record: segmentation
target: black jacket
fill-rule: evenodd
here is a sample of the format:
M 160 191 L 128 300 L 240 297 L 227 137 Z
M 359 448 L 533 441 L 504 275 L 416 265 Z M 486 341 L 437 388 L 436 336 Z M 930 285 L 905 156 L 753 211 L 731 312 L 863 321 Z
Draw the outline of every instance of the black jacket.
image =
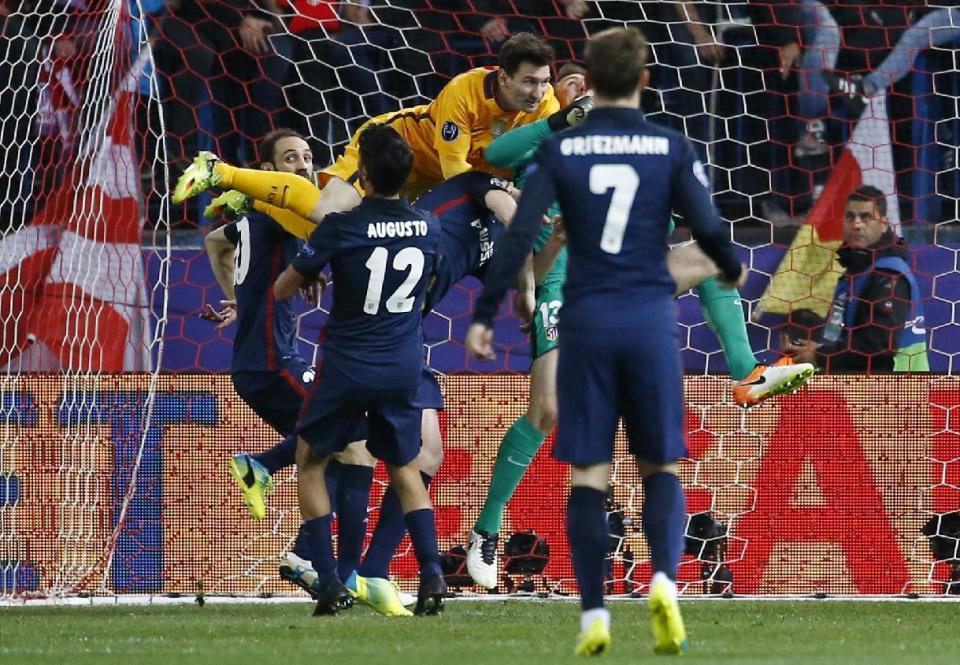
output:
M 845 271 L 841 279 L 852 280 L 864 273 L 869 273 L 860 293 L 854 326 L 844 327 L 842 337 L 836 342 L 820 346 L 816 364 L 827 372 L 862 372 L 873 373 L 893 371 L 893 361 L 897 348 L 897 337 L 910 315 L 910 285 L 900 273 L 874 267 L 874 262 L 882 256 L 900 256 L 910 263 L 910 256 L 906 243 L 889 230 L 869 249 L 855 249 L 844 245 L 838 251 L 838 258 Z M 855 296 L 851 284 L 851 299 Z

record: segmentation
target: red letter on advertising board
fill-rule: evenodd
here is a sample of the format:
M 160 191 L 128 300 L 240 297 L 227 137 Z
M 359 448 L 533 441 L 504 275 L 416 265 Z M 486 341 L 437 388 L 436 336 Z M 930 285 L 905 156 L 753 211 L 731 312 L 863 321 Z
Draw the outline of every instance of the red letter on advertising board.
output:
M 733 563 L 735 590 L 740 593 L 758 593 L 774 547 L 781 543 L 814 542 L 836 543 L 843 550 L 851 578 L 859 593 L 900 593 L 909 576 L 901 551 L 845 402 L 838 394 L 826 391 L 810 391 L 799 395 L 781 398 L 779 424 L 762 459 L 756 482 L 756 506 L 735 526 L 734 534 L 748 542 L 742 560 Z M 812 506 L 797 506 L 794 497 L 805 463 L 809 463 L 814 470 L 822 499 Z

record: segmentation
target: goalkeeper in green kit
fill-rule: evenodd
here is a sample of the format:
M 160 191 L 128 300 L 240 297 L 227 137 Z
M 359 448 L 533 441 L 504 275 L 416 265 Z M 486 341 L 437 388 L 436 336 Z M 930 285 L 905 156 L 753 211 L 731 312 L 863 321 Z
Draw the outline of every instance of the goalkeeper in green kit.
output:
M 470 535 L 467 562 L 468 571 L 476 584 L 489 589 L 496 587 L 498 574 L 497 551 L 504 510 L 532 460 L 557 421 L 556 376 L 559 338 L 557 326 L 563 302 L 563 286 L 566 276 L 565 238 L 556 206 L 548 211 L 553 223 L 545 224 L 522 276 L 516 308 L 520 316 L 531 321 L 530 401 L 526 413 L 514 422 L 502 439 L 483 507 Z M 668 256 L 668 268 L 677 286 L 677 296 L 695 286 L 705 319 L 720 340 L 734 382 L 733 393 L 736 404 L 746 407 L 760 403 L 764 399 L 796 390 L 812 376 L 815 367 L 807 363 L 795 364 L 787 358 L 769 366 L 759 363 L 749 344 L 739 290 L 719 285 L 716 267 L 694 242 L 674 248 Z M 499 137 L 486 149 L 485 158 L 494 166 L 516 169 L 518 187 L 523 188 L 523 171 L 544 137 L 580 123 L 591 109 L 584 68 L 569 62 L 559 70 L 554 90 L 563 110 L 546 119 L 518 128 Z

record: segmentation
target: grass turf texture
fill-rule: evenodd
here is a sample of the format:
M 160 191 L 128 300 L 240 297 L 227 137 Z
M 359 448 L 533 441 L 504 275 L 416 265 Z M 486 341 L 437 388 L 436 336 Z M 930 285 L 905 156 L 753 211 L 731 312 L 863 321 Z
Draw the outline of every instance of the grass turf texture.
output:
M 0 608 L 0 661 L 3 665 L 51 663 L 77 665 L 109 662 L 173 664 L 192 663 L 255 663 L 259 665 L 323 662 L 342 664 L 404 663 L 431 664 L 583 663 L 572 654 L 578 623 L 578 606 L 573 603 L 505 602 L 450 602 L 441 618 L 384 619 L 359 606 L 338 617 L 311 618 L 312 604 L 133 607 L 79 607 Z M 692 647 L 682 663 L 817 664 L 872 665 L 955 664 L 960 648 L 960 603 L 875 603 L 762 601 L 704 602 L 682 603 Z M 654 655 L 645 605 L 638 603 L 613 603 L 613 648 L 602 661 L 609 664 L 670 659 Z

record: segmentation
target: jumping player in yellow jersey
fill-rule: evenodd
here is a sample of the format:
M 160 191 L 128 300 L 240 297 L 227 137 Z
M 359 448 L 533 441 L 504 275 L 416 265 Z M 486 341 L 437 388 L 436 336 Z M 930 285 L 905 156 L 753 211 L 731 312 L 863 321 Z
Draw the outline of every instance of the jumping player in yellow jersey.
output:
M 415 195 L 451 177 L 475 168 L 508 177 L 509 171 L 492 167 L 484 157 L 484 149 L 500 134 L 558 113 L 559 107 L 550 83 L 554 52 L 549 45 L 531 33 L 518 33 L 506 41 L 499 52 L 499 67 L 472 69 L 452 79 L 433 102 L 375 117 L 358 130 L 345 152 L 334 164 L 321 173 L 322 189 L 296 175 L 233 167 L 222 162 L 212 153 L 202 151 L 180 178 L 171 198 L 176 204 L 215 187 L 238 190 L 256 200 L 255 209 L 269 214 L 289 231 L 302 238 L 308 237 L 315 224 L 319 224 L 328 213 L 350 210 L 361 202 L 357 185 L 357 141 L 364 129 L 371 124 L 386 124 L 394 128 L 412 148 L 415 165 L 401 193 Z

